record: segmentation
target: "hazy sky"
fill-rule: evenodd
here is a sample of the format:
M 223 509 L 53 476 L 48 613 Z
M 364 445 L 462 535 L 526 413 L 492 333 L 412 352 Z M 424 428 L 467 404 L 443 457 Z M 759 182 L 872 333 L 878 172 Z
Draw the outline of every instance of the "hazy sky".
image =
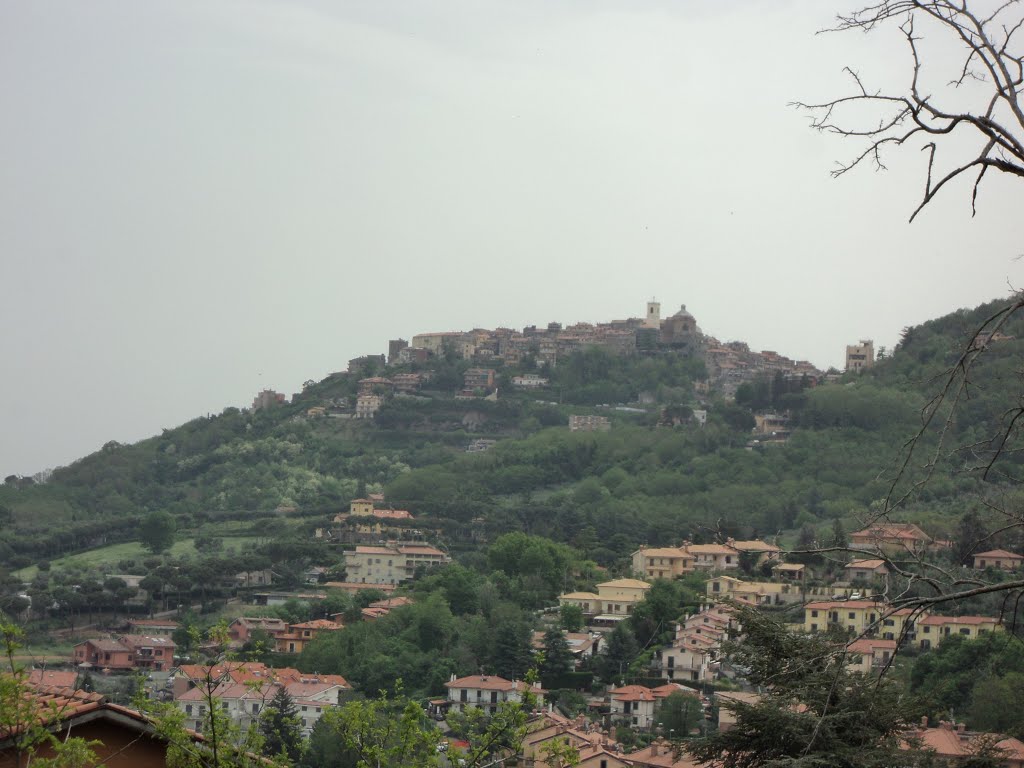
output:
M 904 326 L 1000 296 L 1021 282 L 1021 187 L 996 178 L 984 188 L 973 220 L 965 186 L 952 189 L 912 225 L 906 222 L 921 191 L 925 156 L 915 150 L 891 155 L 889 173 L 863 170 L 833 181 L 827 171 L 857 148 L 809 130 L 806 116 L 786 104 L 846 93 L 841 67 L 853 64 L 868 81 L 902 80 L 908 59 L 892 28 L 870 35 L 814 36 L 846 4 L 827 0 L 632 0 L 236 1 L 0 0 L 0 322 L 0 477 L 67 463 L 113 439 L 130 442 L 228 405 L 245 406 L 263 386 L 290 393 L 363 353 L 386 351 L 387 339 L 430 331 L 639 316 L 653 295 L 668 315 L 684 302 L 706 332 L 821 365 L 841 365 L 844 345 L 863 337 L 891 347 Z

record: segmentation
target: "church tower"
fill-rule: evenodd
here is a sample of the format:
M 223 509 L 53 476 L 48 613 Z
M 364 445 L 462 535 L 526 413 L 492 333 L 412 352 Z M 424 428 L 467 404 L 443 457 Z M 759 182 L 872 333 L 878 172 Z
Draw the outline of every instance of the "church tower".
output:
M 644 327 L 657 329 L 660 328 L 660 303 L 653 300 L 648 302 L 647 303 L 647 310 L 644 325 Z

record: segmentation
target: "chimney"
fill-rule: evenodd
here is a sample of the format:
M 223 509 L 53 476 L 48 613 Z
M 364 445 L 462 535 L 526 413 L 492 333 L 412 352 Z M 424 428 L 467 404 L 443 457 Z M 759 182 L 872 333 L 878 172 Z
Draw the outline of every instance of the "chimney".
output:
M 454 682 L 457 678 L 455 673 L 452 673 L 450 676 L 450 682 Z

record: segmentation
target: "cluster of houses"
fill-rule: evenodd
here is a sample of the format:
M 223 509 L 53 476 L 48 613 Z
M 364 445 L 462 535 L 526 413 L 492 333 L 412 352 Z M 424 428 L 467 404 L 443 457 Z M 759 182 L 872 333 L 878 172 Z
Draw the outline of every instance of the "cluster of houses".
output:
M 283 688 L 295 703 L 303 735 L 307 737 L 323 713 L 341 703 L 344 695 L 351 687 L 344 678 L 338 675 L 305 674 L 291 668 L 271 668 L 261 663 L 243 662 L 227 662 L 215 665 L 183 665 L 176 667 L 169 681 L 175 705 L 184 713 L 186 726 L 200 732 L 211 705 L 219 707 L 235 723 L 244 729 L 257 722 L 262 711 Z

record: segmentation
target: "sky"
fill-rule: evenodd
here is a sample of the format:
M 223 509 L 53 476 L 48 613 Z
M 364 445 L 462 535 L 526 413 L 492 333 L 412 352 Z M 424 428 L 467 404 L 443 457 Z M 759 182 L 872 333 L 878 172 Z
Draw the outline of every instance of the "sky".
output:
M 41 0 L 0 4 L 0 477 L 72 463 L 112 439 L 129 443 L 227 406 L 247 406 L 261 388 L 293 393 L 362 354 L 385 352 L 388 339 L 434 331 L 639 317 L 653 296 L 668 316 L 684 303 L 706 333 L 828 366 L 842 366 L 845 345 L 867 337 L 891 348 L 903 327 L 1002 296 L 1023 283 L 1020 182 L 993 177 L 984 184 L 972 219 L 969 184 L 957 184 L 908 224 L 923 189 L 926 156 L 913 147 L 889 153 L 885 173 L 866 167 L 834 180 L 828 172 L 859 145 L 810 130 L 807 114 L 789 104 L 849 94 L 848 65 L 872 85 L 906 84 L 908 56 L 895 31 L 815 35 L 850 4 L 833 0 L 448 0 L 444 2 L 353 0 Z M 940 39 L 927 39 L 929 62 L 954 68 L 957 60 Z

